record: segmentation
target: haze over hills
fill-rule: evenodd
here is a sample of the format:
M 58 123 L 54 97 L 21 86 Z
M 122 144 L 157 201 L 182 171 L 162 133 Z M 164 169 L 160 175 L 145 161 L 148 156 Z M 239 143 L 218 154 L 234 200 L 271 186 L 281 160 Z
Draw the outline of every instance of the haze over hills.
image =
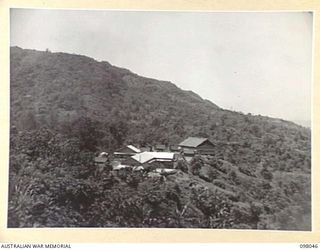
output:
M 306 127 L 307 128 L 311 128 L 312 125 L 310 120 L 294 120 L 293 122 L 302 126 Z
M 85 56 L 22 49 L 18 47 L 12 47 L 10 56 L 11 142 L 10 174 L 11 178 L 9 217 L 13 218 L 9 224 L 14 227 L 35 226 L 130 226 L 150 226 L 194 227 L 310 230 L 311 224 L 311 177 L 311 133 L 310 129 L 279 119 L 224 110 L 211 102 L 190 91 L 183 91 L 172 83 L 143 77 L 124 69 L 113 66 L 107 62 L 98 62 Z M 102 150 L 111 153 L 116 149 L 126 144 L 141 146 L 160 144 L 173 145 L 190 136 L 208 137 L 217 147 L 217 154 L 213 157 L 203 157 L 186 166 L 176 177 L 169 178 L 165 184 L 138 178 L 128 175 L 121 181 L 108 173 L 95 177 L 90 161 L 94 153 Z M 31 218 L 16 208 L 21 194 L 31 197 L 25 206 L 30 210 Z M 105 200 L 120 202 L 125 208 L 118 210 L 105 203 Z M 143 214 L 145 198 L 154 214 Z M 56 213 L 65 215 L 58 221 L 45 219 Z M 137 217 L 132 213 L 128 218 L 127 209 L 137 208 Z M 37 219 L 37 214 L 32 214 L 39 206 L 43 219 Z M 224 210 L 233 221 L 228 220 L 219 213 Z M 191 222 L 185 220 L 191 213 L 196 219 Z M 150 223 L 154 217 L 162 221 L 157 224 Z M 219 211 L 213 209 L 212 204 L 220 204 Z M 157 202 L 150 198 L 151 193 L 156 197 Z M 174 214 L 176 209 L 180 210 L 180 215 Z M 113 212 L 106 214 L 98 209 Z M 163 218 L 172 218 L 168 221 L 162 222 Z M 153 190 L 149 195 L 144 190 Z M 204 189 L 213 192 L 208 195 Z M 53 206 L 45 206 L 50 201 Z M 123 219 L 115 221 L 116 216 Z

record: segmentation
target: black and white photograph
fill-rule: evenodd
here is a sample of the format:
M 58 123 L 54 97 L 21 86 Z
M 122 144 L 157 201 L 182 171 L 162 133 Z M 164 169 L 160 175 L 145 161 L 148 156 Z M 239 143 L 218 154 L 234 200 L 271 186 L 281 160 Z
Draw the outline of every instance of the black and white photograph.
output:
M 313 15 L 310 11 L 186 11 L 10 8 L 10 135 L 7 228 L 173 228 L 296 231 L 312 231 L 311 165 Z

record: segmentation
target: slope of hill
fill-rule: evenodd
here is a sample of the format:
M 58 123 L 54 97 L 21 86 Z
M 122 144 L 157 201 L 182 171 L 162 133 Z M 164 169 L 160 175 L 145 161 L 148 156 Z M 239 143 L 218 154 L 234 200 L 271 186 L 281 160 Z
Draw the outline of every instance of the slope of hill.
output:
M 181 90 L 172 83 L 141 77 L 127 70 L 113 66 L 106 62 L 99 62 L 84 56 L 36 51 L 12 47 L 10 60 L 11 134 L 9 226 L 152 226 L 242 228 L 291 229 L 295 230 L 310 229 L 311 199 L 310 191 L 311 157 L 311 131 L 294 123 L 262 116 L 247 115 L 222 109 L 192 92 Z M 127 142 L 141 146 L 156 143 L 175 144 L 189 136 L 209 137 L 218 147 L 218 153 L 213 157 L 196 159 L 188 166 L 189 172 L 179 171 L 180 177 L 156 184 L 143 177 L 127 173 L 123 179 L 116 179 L 109 171 L 97 177 L 91 162 L 92 154 L 100 150 L 111 151 Z M 146 185 L 155 186 L 152 199 L 143 189 Z M 116 206 L 123 206 L 123 210 L 117 210 L 104 202 L 113 199 Z M 62 221 L 51 219 L 63 213 Z M 193 221 L 185 220 L 188 213 L 192 214 Z M 126 190 L 126 194 L 120 192 L 115 198 L 116 190 Z M 111 213 L 102 215 L 100 209 L 107 210 Z M 134 206 L 137 213 L 127 211 Z M 212 209 L 213 204 L 220 204 L 216 210 Z M 164 218 L 171 218 L 171 222 L 163 222 Z M 112 220 L 116 216 L 120 217 L 119 221 Z M 22 211 L 21 203 L 27 208 Z M 153 213 L 144 214 L 148 209 Z M 190 189 L 188 185 L 199 187 Z M 179 214 L 174 214 L 177 207 Z M 35 219 L 40 214 L 42 219 Z M 160 213 L 160 208 L 166 208 Z M 226 213 L 223 217 L 221 211 Z

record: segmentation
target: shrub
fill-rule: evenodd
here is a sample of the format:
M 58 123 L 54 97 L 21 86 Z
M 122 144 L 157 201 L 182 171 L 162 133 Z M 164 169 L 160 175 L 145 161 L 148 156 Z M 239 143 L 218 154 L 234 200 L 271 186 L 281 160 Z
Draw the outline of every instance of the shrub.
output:
M 190 164 L 191 172 L 193 175 L 199 175 L 200 170 L 203 165 L 203 159 L 201 157 L 197 156 L 196 156 L 191 160 Z
M 240 166 L 239 167 L 239 171 L 242 172 L 242 173 L 252 177 L 256 177 L 255 173 L 255 169 L 254 168 L 249 166 L 242 165 Z
M 261 176 L 265 179 L 271 181 L 273 179 L 273 175 L 267 168 L 263 168 L 260 172 Z
M 182 172 L 187 173 L 188 171 L 188 164 L 183 160 L 178 160 L 176 168 L 182 171 Z

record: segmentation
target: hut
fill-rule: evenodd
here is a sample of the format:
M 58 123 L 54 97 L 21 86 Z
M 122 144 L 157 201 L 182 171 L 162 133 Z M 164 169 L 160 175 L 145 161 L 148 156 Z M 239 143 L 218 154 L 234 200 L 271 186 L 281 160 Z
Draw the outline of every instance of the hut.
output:
M 162 144 L 158 144 L 154 147 L 154 151 L 158 152 L 162 152 L 166 151 L 166 146 Z
M 182 152 L 186 152 L 190 150 L 192 150 L 197 153 L 203 155 L 213 155 L 215 151 L 215 146 L 208 138 L 194 137 L 188 137 L 186 140 L 182 141 L 179 145 L 182 151 Z

